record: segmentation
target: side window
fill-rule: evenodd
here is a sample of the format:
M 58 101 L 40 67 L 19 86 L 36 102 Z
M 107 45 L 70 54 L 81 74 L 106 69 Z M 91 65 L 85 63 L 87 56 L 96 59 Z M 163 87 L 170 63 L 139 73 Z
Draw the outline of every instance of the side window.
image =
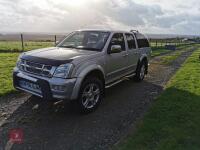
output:
M 122 49 L 122 51 L 125 51 L 125 42 L 124 37 L 122 33 L 115 33 L 112 38 L 109 46 L 109 49 L 111 49 L 111 46 L 114 45 L 120 45 Z
M 129 49 L 136 49 L 135 39 L 133 35 L 129 34 L 125 34 L 126 36 L 127 41 Z
M 141 34 L 136 34 L 136 36 L 138 44 L 138 48 L 150 47 L 149 43 L 145 36 Z

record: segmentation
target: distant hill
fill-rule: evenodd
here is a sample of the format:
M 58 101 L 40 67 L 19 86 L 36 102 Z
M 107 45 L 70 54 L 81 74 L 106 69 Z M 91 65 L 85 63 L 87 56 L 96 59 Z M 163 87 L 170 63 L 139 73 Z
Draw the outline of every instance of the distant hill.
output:
M 200 36 L 188 35 L 183 35 L 169 34 L 145 34 L 149 37 L 147 38 L 154 39 L 161 39 L 176 38 L 195 38 Z

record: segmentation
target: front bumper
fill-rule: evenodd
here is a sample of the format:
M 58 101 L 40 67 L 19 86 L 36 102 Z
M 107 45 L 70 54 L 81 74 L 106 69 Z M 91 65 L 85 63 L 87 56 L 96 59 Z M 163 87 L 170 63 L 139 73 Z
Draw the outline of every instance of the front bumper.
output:
M 47 100 L 56 99 L 60 99 L 71 100 L 75 98 L 73 97 L 72 99 L 72 96 L 74 92 L 74 87 L 76 83 L 76 78 L 69 79 L 53 78 L 42 77 L 22 72 L 16 68 L 15 67 L 13 74 L 13 84 L 16 89 L 24 91 L 40 97 L 44 99 L 49 99 Z M 23 88 L 25 87 L 20 86 L 19 81 L 21 80 L 26 81 L 40 86 L 40 92 L 35 91 L 37 90 L 32 90 L 28 88 Z

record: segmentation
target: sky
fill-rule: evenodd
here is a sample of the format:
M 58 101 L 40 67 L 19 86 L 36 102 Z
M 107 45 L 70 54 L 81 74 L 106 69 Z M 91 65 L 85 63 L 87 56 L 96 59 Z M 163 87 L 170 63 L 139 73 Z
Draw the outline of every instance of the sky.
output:
M 0 0 L 0 32 L 30 32 L 65 33 L 80 29 L 109 29 L 124 30 L 137 29 L 144 33 L 165 34 L 177 34 L 200 35 L 200 0 Z

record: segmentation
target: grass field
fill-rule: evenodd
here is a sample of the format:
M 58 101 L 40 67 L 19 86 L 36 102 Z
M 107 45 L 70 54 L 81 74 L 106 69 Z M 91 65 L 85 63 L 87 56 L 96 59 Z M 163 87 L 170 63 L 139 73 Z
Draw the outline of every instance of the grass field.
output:
M 161 58 L 161 63 L 164 64 L 169 65 L 170 64 L 179 57 L 182 53 L 182 51 L 178 51 L 174 52 L 174 53 L 170 55 L 164 56 Z
M 200 62 L 199 58 L 200 52 L 200 48 L 193 53 L 191 57 L 189 57 L 182 67 L 171 80 L 168 84 L 165 91 L 155 101 L 152 107 L 149 112 L 145 116 L 143 121 L 138 124 L 138 129 L 136 133 L 132 136 L 130 136 L 124 141 L 122 143 L 117 149 L 124 150 L 171 150 L 200 150 L 200 85 Z
M 168 50 L 164 48 L 152 48 L 152 56 L 151 54 L 152 57 L 159 56 L 159 55 L 167 53 L 172 52 L 172 50 Z
M 162 54 L 173 52 L 173 50 L 166 49 L 163 44 L 163 47 L 159 47 L 155 48 L 157 47 L 152 47 L 152 57 L 158 56 Z M 188 45 L 177 45 L 176 47 L 177 51 L 190 48 L 191 46 L 191 44 L 186 44 Z
M 175 51 L 169 55 L 163 56 L 161 58 L 161 63 L 164 64 L 169 65 L 170 64 L 179 57 L 182 53 L 187 51 L 191 49 L 192 48 L 196 47 L 197 46 L 198 48 L 198 45 L 188 45 L 184 47 L 180 46 L 182 47 L 180 47 Z
M 10 52 L 15 51 L 21 51 L 22 49 L 22 47 L 21 42 L 17 41 L 0 41 L 0 52 L 2 51 L 6 51 Z M 24 42 L 24 49 L 25 51 L 41 48 L 50 47 L 54 46 L 54 42 L 32 42 L 28 41 L 30 42 Z
M 167 43 L 165 42 L 157 42 L 157 45 L 156 42 L 152 42 L 150 43 L 151 47 L 162 47 Z
M 12 85 L 12 71 L 15 65 L 16 65 L 16 61 L 19 54 L 20 53 L 0 53 L 0 96 L 1 96 L 5 95 L 9 93 L 13 93 L 15 91 Z

